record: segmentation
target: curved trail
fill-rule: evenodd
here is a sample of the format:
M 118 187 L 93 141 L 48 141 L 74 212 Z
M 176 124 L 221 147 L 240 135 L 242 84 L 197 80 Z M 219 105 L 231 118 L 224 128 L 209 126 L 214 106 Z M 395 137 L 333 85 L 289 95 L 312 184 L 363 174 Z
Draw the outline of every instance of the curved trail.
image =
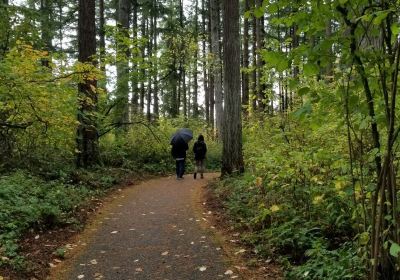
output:
M 241 279 L 236 273 L 230 274 L 235 270 L 230 267 L 210 230 L 207 221 L 207 213 L 203 213 L 201 188 L 211 179 L 215 178 L 218 174 L 205 174 L 205 180 L 194 180 L 190 174 L 183 180 L 177 180 L 173 177 L 150 180 L 139 185 L 131 187 L 121 191 L 111 204 L 106 206 L 95 220 L 71 247 L 76 251 L 50 278 L 55 280 L 90 279 L 109 279 L 113 280 L 154 279 L 170 280 L 185 279 Z

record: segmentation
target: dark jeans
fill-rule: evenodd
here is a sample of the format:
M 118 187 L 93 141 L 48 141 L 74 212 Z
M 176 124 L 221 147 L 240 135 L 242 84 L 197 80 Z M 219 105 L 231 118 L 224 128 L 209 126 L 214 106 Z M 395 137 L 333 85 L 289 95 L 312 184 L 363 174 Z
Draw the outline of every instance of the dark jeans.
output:
M 182 178 L 185 171 L 185 161 L 184 159 L 182 160 L 176 160 L 176 172 L 177 178 Z

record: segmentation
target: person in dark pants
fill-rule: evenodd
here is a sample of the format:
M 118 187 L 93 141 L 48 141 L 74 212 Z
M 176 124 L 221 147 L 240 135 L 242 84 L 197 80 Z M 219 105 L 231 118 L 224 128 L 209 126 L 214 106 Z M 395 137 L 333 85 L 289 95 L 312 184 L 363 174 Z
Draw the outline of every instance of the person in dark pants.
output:
M 172 145 L 171 153 L 174 158 L 175 158 L 176 162 L 176 171 L 177 179 L 183 179 L 183 177 L 185 170 L 185 166 L 186 152 L 188 149 L 188 145 L 183 139 L 179 139 L 179 140 L 174 142 Z
M 193 151 L 195 155 L 196 166 L 195 168 L 194 179 L 196 179 L 197 175 L 197 173 L 200 173 L 202 179 L 204 178 L 203 175 L 205 167 L 204 166 L 205 157 L 207 152 L 207 147 L 204 141 L 204 136 L 199 134 L 198 138 L 193 147 Z

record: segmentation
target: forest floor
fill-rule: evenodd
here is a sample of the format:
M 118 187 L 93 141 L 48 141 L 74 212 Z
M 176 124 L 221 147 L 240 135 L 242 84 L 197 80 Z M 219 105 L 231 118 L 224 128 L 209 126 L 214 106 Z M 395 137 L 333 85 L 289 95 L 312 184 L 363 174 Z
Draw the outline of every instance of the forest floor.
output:
M 218 177 L 218 174 L 205 174 L 205 180 L 195 180 L 189 173 L 184 180 L 177 180 L 173 177 L 152 179 L 139 184 L 119 189 L 111 194 L 100 206 L 95 215 L 90 218 L 84 230 L 80 234 L 73 233 L 64 241 L 65 259 L 53 256 L 49 263 L 51 268 L 50 275 L 45 279 L 58 280 L 87 279 L 110 279 L 114 280 L 145 279 L 168 279 L 172 280 L 199 279 L 281 279 L 279 268 L 273 264 L 254 260 L 250 250 L 239 242 L 239 233 L 232 231 L 229 224 L 225 223 L 217 203 L 213 199 L 206 187 L 209 182 Z M 68 236 L 58 236 L 56 232 L 53 236 L 62 239 Z M 52 243 L 48 237 L 45 243 Z M 36 242 L 45 246 L 43 242 Z M 35 236 L 31 242 L 35 242 Z M 29 279 L 39 279 L 34 277 Z

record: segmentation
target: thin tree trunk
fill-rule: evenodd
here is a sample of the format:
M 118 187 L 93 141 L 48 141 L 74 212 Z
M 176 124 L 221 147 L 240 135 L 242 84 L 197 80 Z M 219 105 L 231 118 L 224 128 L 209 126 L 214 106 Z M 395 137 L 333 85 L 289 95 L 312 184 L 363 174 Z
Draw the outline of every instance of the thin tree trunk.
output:
M 137 64 L 134 59 L 134 61 L 132 64 L 132 74 L 131 78 L 132 92 L 132 98 L 131 102 L 132 106 L 132 115 L 136 115 L 138 113 L 139 101 L 139 93 L 138 80 L 139 72 L 137 68 L 138 68 L 138 62 Z M 133 32 L 133 40 L 137 40 L 138 38 L 138 2 L 137 0 L 133 0 L 132 4 L 133 6 L 133 20 L 132 18 L 133 26 L 132 25 Z M 136 57 L 138 54 L 136 51 L 134 54 Z
M 99 44 L 100 52 L 99 50 L 100 56 L 100 70 L 105 74 L 105 26 L 105 11 L 104 0 L 99 0 Z
M 148 79 L 146 107 L 146 117 L 148 122 L 152 121 L 151 120 L 151 109 L 152 89 L 152 75 L 153 77 L 152 70 L 153 72 L 152 65 L 152 57 L 153 53 L 152 44 L 153 35 L 152 33 L 154 28 L 153 27 L 154 22 L 153 21 L 152 16 L 148 19 L 147 26 L 148 33 L 147 31 L 148 37 L 148 51 L 147 55 L 148 59 L 148 64 L 149 70 Z M 152 15 L 153 14 L 154 11 L 152 11 Z
M 217 139 L 221 139 L 222 132 L 223 118 L 223 102 L 222 91 L 221 68 L 220 48 L 219 35 L 219 20 L 220 16 L 219 7 L 219 0 L 210 0 L 211 4 L 211 34 L 212 56 L 213 60 L 212 71 L 214 79 L 215 110 L 216 131 Z
M 193 81 L 193 117 L 197 118 L 199 114 L 198 103 L 198 80 L 197 82 L 198 76 L 198 53 L 199 51 L 197 45 L 198 47 L 198 0 L 195 0 L 195 22 L 194 39 L 196 46 L 194 57 Z
M 146 45 L 147 44 L 142 43 L 141 50 L 141 73 L 140 78 L 141 82 L 140 91 L 140 111 L 143 116 L 144 112 L 144 102 L 146 90 L 145 87 L 145 83 L 146 71 L 144 65 L 145 65 Z M 142 9 L 141 22 L 141 37 L 145 39 L 146 33 L 146 18 L 144 15 L 143 7 Z
M 209 76 L 209 100 L 210 109 L 209 107 L 210 117 L 210 122 L 212 130 L 214 130 L 215 126 L 215 87 L 213 71 L 213 63 L 211 63 L 208 74 Z M 213 0 L 208 0 L 208 9 L 209 13 L 208 14 L 209 18 L 208 23 L 209 52 L 211 54 L 213 53 L 212 49 L 211 28 L 211 1 Z
M 158 14 L 157 0 L 154 0 L 153 4 L 154 12 L 155 13 L 153 19 L 154 23 L 153 24 L 153 37 L 154 45 L 153 43 L 154 63 L 154 75 L 153 79 L 154 83 L 153 96 L 153 101 L 154 103 L 153 108 L 154 118 L 157 119 L 159 118 L 159 106 L 158 87 L 158 58 L 157 53 L 158 55 L 158 38 L 157 40 L 158 32 L 158 28 L 157 24 Z
M 203 70 L 203 82 L 205 97 L 205 115 L 206 123 L 209 124 L 210 122 L 210 104 L 209 83 L 207 71 L 207 62 L 206 43 L 207 39 L 206 28 L 206 15 L 205 4 L 206 0 L 202 0 L 202 56 L 203 62 L 202 66 Z
M 125 123 L 129 122 L 129 86 L 128 82 L 129 68 L 128 60 L 130 55 L 129 51 L 123 38 L 129 38 L 129 22 L 130 8 L 131 0 L 119 0 L 118 13 L 118 18 L 117 25 L 120 38 L 117 41 L 117 92 L 116 121 L 119 122 Z
M 251 88 L 250 92 L 251 94 L 251 100 L 252 110 L 254 113 L 257 109 L 257 104 L 256 100 L 257 92 L 257 62 L 257 19 L 253 14 L 252 21 L 252 44 L 253 68 L 252 75 Z M 255 5 L 255 0 L 248 0 L 250 1 L 250 4 L 253 8 Z
M 243 111 L 246 115 L 248 113 L 249 97 L 249 75 L 247 71 L 249 67 L 249 20 L 246 16 L 244 19 L 243 42 L 243 66 L 244 70 L 242 74 L 242 99 Z M 245 11 L 249 11 L 250 9 L 249 0 L 245 0 L 245 8 L 244 6 Z

